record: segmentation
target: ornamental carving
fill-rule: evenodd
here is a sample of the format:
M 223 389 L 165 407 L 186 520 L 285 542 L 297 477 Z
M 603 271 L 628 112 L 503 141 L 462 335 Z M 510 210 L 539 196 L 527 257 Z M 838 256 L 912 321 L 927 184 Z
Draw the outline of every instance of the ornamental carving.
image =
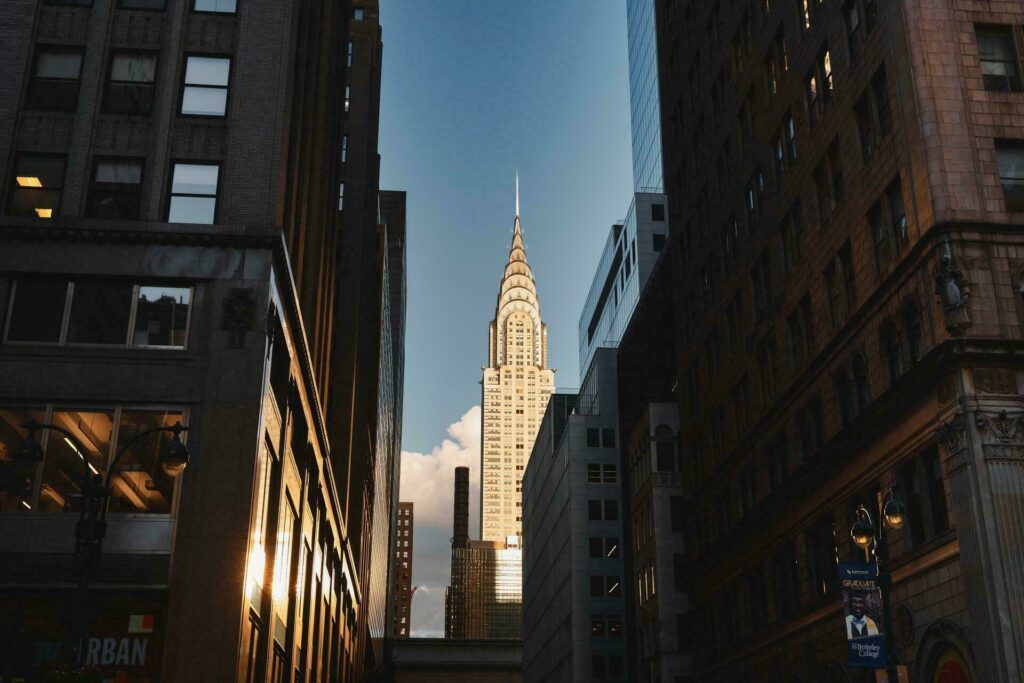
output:
M 251 329 L 255 314 L 255 308 L 254 293 L 252 289 L 238 288 L 232 288 L 223 302 L 223 329 L 229 332 L 228 348 L 243 349 L 245 345 L 245 335 Z
M 996 414 L 979 412 L 975 414 L 976 423 L 985 445 L 1024 445 L 1024 413 L 1009 414 L 1005 409 Z
M 975 390 L 979 393 L 1013 395 L 1017 393 L 1016 376 L 1012 370 L 1004 368 L 974 368 L 972 372 L 974 378 Z
M 968 303 L 970 295 L 968 280 L 960 268 L 956 264 L 950 252 L 942 256 L 937 270 L 934 277 L 935 283 L 935 291 L 942 305 L 943 309 L 946 329 L 952 336 L 962 336 L 971 323 L 968 308 Z
M 964 449 L 966 443 L 965 438 L 965 421 L 962 413 L 958 413 L 957 415 L 937 429 L 937 434 L 940 444 L 950 457 L 954 457 Z

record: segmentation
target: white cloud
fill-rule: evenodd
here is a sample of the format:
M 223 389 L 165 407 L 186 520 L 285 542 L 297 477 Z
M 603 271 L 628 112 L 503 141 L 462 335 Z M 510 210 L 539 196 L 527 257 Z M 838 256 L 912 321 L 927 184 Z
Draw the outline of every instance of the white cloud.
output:
M 444 630 L 444 592 L 449 580 L 450 560 L 450 540 L 452 534 L 454 471 L 457 466 L 470 467 L 470 536 L 477 535 L 479 524 L 479 477 L 481 434 L 481 408 L 473 405 L 458 421 L 446 428 L 449 436 L 427 454 L 408 451 L 402 451 L 401 461 L 400 500 L 414 503 L 413 568 L 413 584 L 418 587 L 413 601 L 412 620 L 412 636 L 441 637 Z

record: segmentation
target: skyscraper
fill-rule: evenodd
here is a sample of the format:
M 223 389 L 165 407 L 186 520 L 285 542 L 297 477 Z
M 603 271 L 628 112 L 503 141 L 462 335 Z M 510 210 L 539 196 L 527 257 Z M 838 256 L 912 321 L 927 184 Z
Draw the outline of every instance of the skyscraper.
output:
M 490 322 L 488 366 L 483 370 L 483 407 L 482 426 L 481 539 L 487 541 L 506 542 L 511 540 L 516 546 L 522 534 L 521 486 L 522 478 L 548 398 L 554 389 L 554 370 L 547 368 L 547 330 L 541 316 L 535 280 L 526 258 L 519 212 L 518 176 L 516 182 L 516 207 L 513 229 L 513 240 L 499 290 L 494 321 Z
M 627 0 L 628 52 L 631 117 L 633 178 L 635 192 L 663 192 L 663 177 L 658 64 L 654 0 Z
M 414 504 L 410 502 L 399 502 L 398 507 L 396 540 L 393 552 L 392 569 L 392 598 L 393 602 L 392 633 L 394 637 L 408 638 L 410 634 L 411 618 L 411 605 L 413 594 L 411 579 L 412 575 L 412 560 L 414 544 Z

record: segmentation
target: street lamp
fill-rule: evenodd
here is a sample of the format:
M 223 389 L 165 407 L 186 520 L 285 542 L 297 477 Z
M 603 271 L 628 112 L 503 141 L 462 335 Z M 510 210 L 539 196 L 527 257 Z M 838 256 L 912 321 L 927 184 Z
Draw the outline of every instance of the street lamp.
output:
M 898 679 L 893 634 L 893 621 L 890 601 L 891 577 L 883 568 L 888 559 L 888 548 L 886 536 L 886 528 L 901 529 L 906 522 L 908 513 L 905 504 L 894 494 L 899 484 L 894 484 L 883 492 L 879 492 L 876 499 L 878 516 L 877 525 L 863 503 L 856 511 L 856 518 L 850 530 L 851 537 L 855 544 L 869 553 L 873 548 L 883 611 L 884 637 L 887 664 L 886 671 L 890 683 L 896 683 Z
M 172 438 L 164 443 L 159 454 L 159 464 L 168 477 L 175 478 L 183 472 L 189 461 L 189 454 L 181 439 L 181 433 L 189 429 L 179 422 L 172 426 L 162 426 L 144 430 L 135 435 L 117 451 L 104 478 L 100 473 L 92 474 L 85 449 L 71 432 L 57 425 L 30 422 L 22 425 L 29 434 L 14 452 L 14 467 L 22 474 L 34 472 L 35 467 L 43 460 L 43 450 L 36 437 L 36 432 L 46 430 L 59 432 L 82 459 L 83 467 L 78 485 L 82 504 L 75 530 L 75 566 L 78 577 L 78 614 L 72 629 L 74 640 L 68 644 L 65 652 L 71 664 L 78 659 L 78 650 L 85 638 L 85 616 L 89 584 L 93 568 L 98 565 L 103 540 L 106 534 L 106 518 L 113 477 L 122 458 L 133 446 L 144 438 L 155 433 L 167 432 L 172 434 Z

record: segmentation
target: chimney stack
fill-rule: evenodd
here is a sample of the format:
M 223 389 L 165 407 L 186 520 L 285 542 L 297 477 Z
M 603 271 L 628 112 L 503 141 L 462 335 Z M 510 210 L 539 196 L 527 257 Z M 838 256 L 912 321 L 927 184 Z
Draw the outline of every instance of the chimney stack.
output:
M 468 530 L 469 510 L 469 467 L 456 467 L 455 472 L 454 501 L 454 525 L 452 543 L 452 548 L 464 548 L 468 546 L 469 536 Z

